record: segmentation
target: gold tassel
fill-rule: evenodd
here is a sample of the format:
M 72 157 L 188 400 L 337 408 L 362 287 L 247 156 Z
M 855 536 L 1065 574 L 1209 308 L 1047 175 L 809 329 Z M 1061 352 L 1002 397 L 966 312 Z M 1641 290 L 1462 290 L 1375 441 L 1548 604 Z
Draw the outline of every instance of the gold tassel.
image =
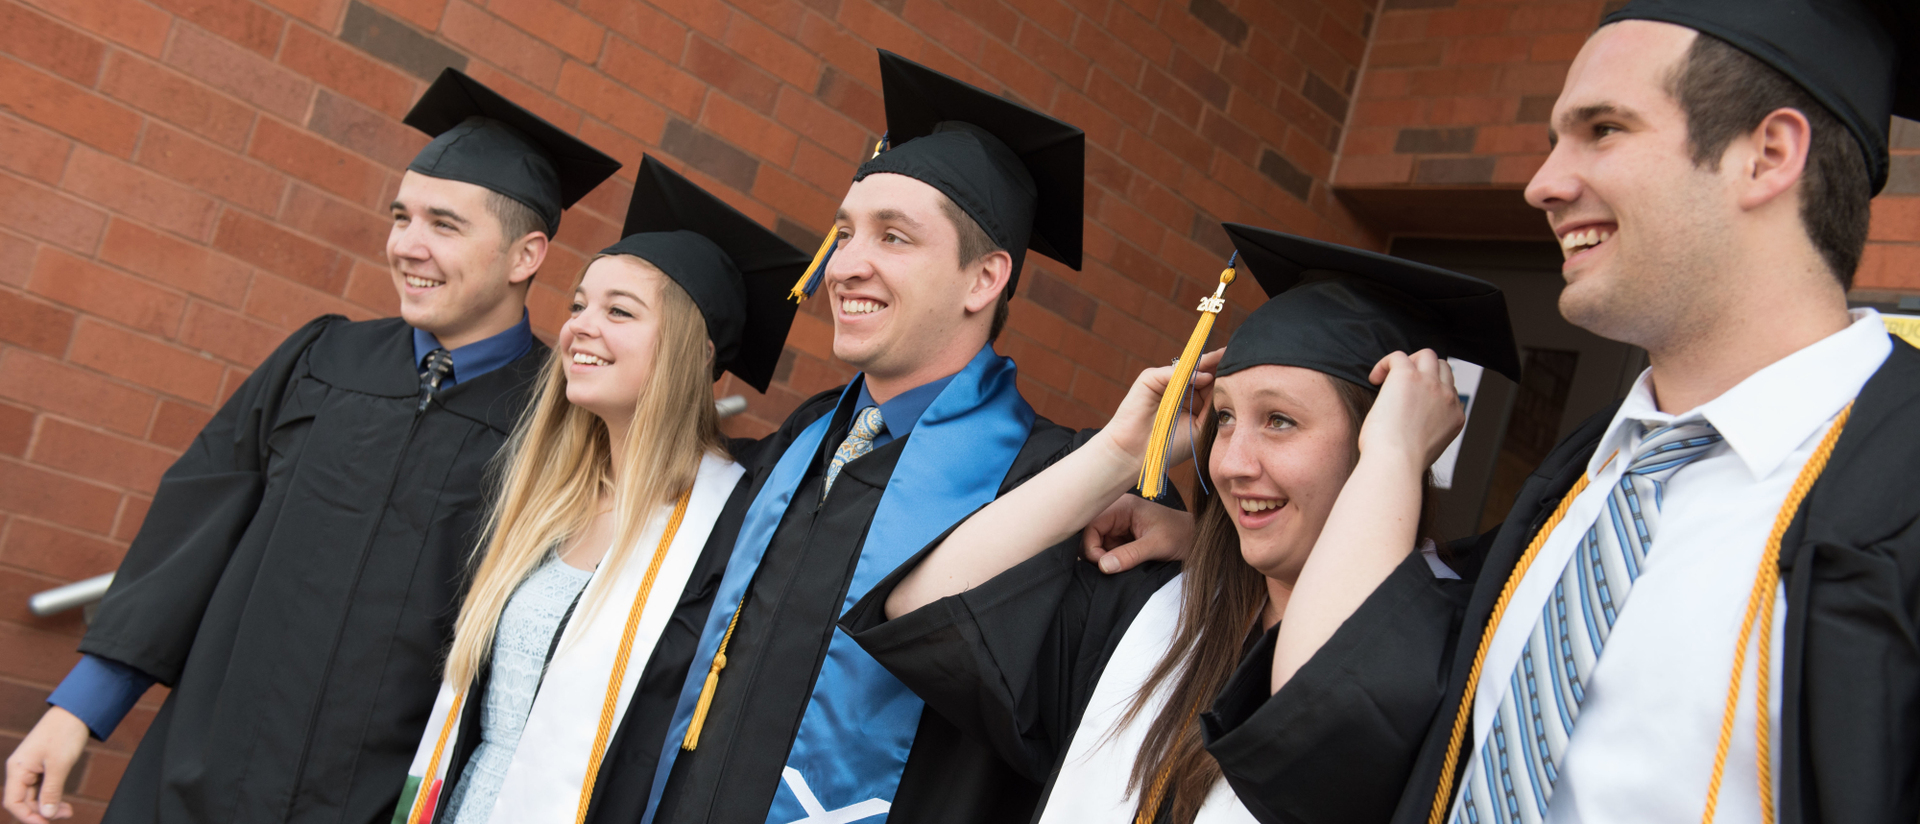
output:
M 702 730 L 716 691 L 720 673 L 727 665 L 726 652 L 740 616 L 745 600 L 744 595 L 730 619 L 729 624 L 705 680 L 682 745 L 683 750 L 691 751 L 696 749 Z
M 1175 364 L 1174 373 L 1159 405 L 1149 437 L 1139 480 L 1142 497 L 1157 498 L 1164 492 L 1167 454 L 1171 446 L 1172 429 L 1194 370 L 1203 351 L 1218 313 L 1224 309 L 1224 289 L 1235 279 L 1237 250 L 1219 277 L 1219 285 L 1211 296 L 1202 298 L 1197 308 L 1201 316 L 1181 355 Z
M 789 297 L 797 302 L 802 302 L 816 291 L 824 275 L 825 266 L 830 259 L 836 244 L 836 231 L 830 228 L 809 264 L 790 291 Z M 884 133 L 877 142 L 869 158 L 875 157 L 884 150 L 888 142 Z

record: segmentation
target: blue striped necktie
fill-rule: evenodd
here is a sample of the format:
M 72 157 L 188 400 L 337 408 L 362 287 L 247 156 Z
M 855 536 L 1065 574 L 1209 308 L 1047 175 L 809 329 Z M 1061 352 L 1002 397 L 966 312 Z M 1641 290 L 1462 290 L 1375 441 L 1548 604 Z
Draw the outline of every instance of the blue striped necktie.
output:
M 1504 695 L 1484 741 L 1469 763 L 1449 821 L 1455 824 L 1533 824 L 1544 819 L 1585 694 L 1585 686 L 1652 547 L 1659 520 L 1665 483 L 1678 471 L 1723 440 L 1710 424 L 1694 421 L 1646 430 L 1619 482 L 1609 491 L 1603 511 L 1581 539 L 1550 594 L 1509 677 L 1503 682 L 1484 680 L 1480 689 L 1504 689 Z
M 855 416 L 847 436 L 830 459 L 821 495 L 823 500 L 833 485 L 845 464 L 870 452 L 873 448 L 873 440 L 886 429 L 879 407 L 866 407 Z

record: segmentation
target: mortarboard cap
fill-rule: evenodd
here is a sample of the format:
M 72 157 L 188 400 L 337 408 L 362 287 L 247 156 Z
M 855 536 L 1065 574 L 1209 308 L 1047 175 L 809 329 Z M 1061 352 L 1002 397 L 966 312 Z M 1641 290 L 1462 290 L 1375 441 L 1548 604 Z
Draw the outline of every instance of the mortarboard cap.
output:
M 620 240 L 600 253 L 637 256 L 657 267 L 690 295 L 706 322 L 708 334 L 715 347 L 715 375 L 729 370 L 759 392 L 765 392 L 775 372 L 797 305 L 786 300 L 789 285 L 810 260 L 807 254 L 654 158 L 646 155 L 641 164 Z
M 531 208 L 544 221 L 549 237 L 557 232 L 561 213 L 620 168 L 620 163 L 544 120 L 455 69 L 446 68 L 402 121 L 434 138 L 411 162 L 407 169 L 429 176 L 474 184 L 505 195 Z
M 1910 0 L 1634 0 L 1603 18 L 1602 26 L 1629 19 L 1674 23 L 1717 37 L 1781 72 L 1808 92 L 1842 122 L 1861 145 L 1874 195 L 1884 187 L 1888 176 L 1888 140 L 1891 115 L 1920 119 L 1920 13 Z
M 876 173 L 893 173 L 915 178 L 939 190 L 976 221 L 989 237 L 1011 254 L 1014 264 L 1007 291 L 1013 290 L 1029 247 L 1077 270 L 1081 267 L 1085 133 L 1076 127 L 881 49 L 879 55 L 887 122 L 887 138 L 892 147 L 859 167 L 856 181 Z
M 1440 355 L 1469 361 L 1518 381 L 1520 365 L 1504 298 L 1498 287 L 1467 275 L 1380 254 L 1240 224 L 1222 224 L 1238 249 L 1242 268 L 1250 270 L 1270 299 L 1252 313 L 1233 335 L 1215 374 L 1224 375 L 1255 366 L 1271 364 L 1297 366 L 1322 372 L 1362 386 L 1370 386 L 1369 374 L 1379 360 L 1395 351 L 1413 352 L 1430 347 Z

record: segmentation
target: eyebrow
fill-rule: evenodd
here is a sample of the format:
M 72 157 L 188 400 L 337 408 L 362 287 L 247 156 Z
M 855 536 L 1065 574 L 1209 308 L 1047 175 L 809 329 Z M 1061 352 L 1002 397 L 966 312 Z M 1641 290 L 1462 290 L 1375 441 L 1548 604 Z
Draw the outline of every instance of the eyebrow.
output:
M 637 294 L 626 290 L 613 289 L 606 292 L 608 297 L 627 297 L 644 306 L 650 307 L 649 302 L 643 297 Z M 584 289 L 576 287 L 573 293 L 575 297 L 584 297 L 585 293 Z
M 1575 126 L 1606 117 L 1615 117 L 1626 120 L 1640 120 L 1639 113 L 1628 107 L 1611 102 L 1601 102 L 1571 109 L 1559 120 L 1561 129 L 1571 131 Z M 1557 143 L 1560 131 L 1549 125 L 1548 132 L 1550 143 Z
M 452 210 L 442 207 L 431 207 L 426 210 L 431 216 L 445 218 L 454 221 L 463 225 L 469 224 L 471 222 Z

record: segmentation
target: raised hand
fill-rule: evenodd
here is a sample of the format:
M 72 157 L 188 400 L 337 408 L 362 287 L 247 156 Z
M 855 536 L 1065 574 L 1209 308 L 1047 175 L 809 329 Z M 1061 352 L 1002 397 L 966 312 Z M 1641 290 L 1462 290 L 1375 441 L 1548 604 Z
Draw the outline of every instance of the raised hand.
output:
M 1116 447 L 1137 459 L 1145 453 L 1155 414 L 1174 372 L 1173 366 L 1145 369 L 1132 385 L 1102 434 Z M 1224 352 L 1223 347 L 1204 354 L 1197 363 L 1191 381 L 1195 397 L 1195 408 L 1204 408 L 1209 400 L 1214 372 Z M 1190 423 L 1188 412 L 1183 408 L 1175 422 L 1175 447 L 1169 454 L 1176 457 L 1190 454 L 1190 445 L 1187 441 Z
M 1410 355 L 1400 352 L 1392 353 L 1377 363 L 1369 377 L 1381 389 L 1359 433 L 1359 448 L 1363 457 L 1383 452 L 1404 454 L 1423 469 L 1433 463 L 1464 425 L 1464 413 L 1458 398 L 1450 365 L 1429 348 Z

